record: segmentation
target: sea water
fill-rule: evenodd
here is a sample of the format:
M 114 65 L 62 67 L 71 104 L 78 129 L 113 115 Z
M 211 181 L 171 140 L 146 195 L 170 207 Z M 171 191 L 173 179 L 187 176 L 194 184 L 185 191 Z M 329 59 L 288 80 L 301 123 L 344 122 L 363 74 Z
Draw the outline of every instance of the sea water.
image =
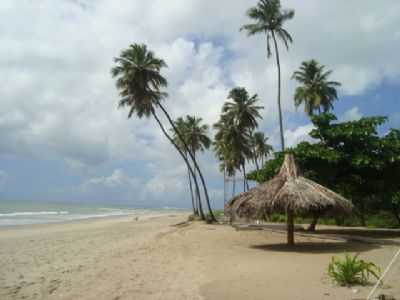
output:
M 184 212 L 183 210 L 171 208 L 151 209 L 140 209 L 127 206 L 104 205 L 94 204 L 76 204 L 54 203 L 41 203 L 31 202 L 27 203 L 21 202 L 0 202 L 0 227 L 7 226 L 38 224 L 57 223 L 96 218 L 100 218 L 116 216 L 137 216 L 166 214 L 180 212 Z

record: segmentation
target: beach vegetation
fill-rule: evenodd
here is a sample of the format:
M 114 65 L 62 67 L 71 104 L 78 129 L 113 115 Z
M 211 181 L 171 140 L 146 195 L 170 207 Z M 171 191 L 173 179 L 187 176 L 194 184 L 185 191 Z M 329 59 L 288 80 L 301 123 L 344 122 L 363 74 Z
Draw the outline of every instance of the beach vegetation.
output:
M 336 116 L 330 113 L 325 113 L 311 117 L 314 128 L 309 134 L 313 142 L 303 142 L 288 150 L 294 154 L 305 176 L 339 193 L 352 201 L 355 208 L 354 213 L 361 226 L 367 226 L 367 217 L 376 224 L 377 218 L 372 216 L 385 211 L 392 214 L 391 228 L 395 219 L 400 226 L 399 210 L 399 188 L 397 179 L 400 175 L 400 131 L 396 129 L 390 129 L 385 135 L 379 135 L 378 127 L 386 122 L 388 118 L 379 116 L 362 118 L 356 121 L 337 122 Z M 283 152 L 276 152 L 273 159 L 268 160 L 259 172 L 255 171 L 248 175 L 249 179 L 264 182 L 274 177 L 283 161 Z M 345 219 L 337 218 L 337 224 L 343 224 Z
M 346 254 L 344 259 L 339 259 L 333 256 L 328 268 L 328 273 L 331 278 L 338 284 L 342 286 L 363 285 L 368 284 L 370 277 L 375 277 L 373 278 L 379 279 L 380 273 L 380 268 L 376 265 L 374 263 L 365 261 L 359 258 L 359 255 L 354 255 Z

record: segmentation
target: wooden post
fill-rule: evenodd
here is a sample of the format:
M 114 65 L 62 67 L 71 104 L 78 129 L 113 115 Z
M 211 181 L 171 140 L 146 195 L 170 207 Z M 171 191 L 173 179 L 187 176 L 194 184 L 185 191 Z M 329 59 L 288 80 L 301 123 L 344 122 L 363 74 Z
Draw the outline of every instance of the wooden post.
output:
M 294 214 L 292 210 L 288 208 L 287 213 L 287 243 L 289 246 L 293 246 L 295 244 L 294 237 Z

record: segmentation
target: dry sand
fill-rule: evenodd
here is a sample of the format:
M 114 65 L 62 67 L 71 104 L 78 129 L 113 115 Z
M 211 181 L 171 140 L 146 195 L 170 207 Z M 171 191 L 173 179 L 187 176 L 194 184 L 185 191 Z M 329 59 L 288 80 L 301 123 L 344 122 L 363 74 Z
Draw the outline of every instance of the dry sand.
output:
M 45 225 L 0 229 L 0 299 L 94 299 L 98 300 L 137 299 L 160 299 L 164 300 L 195 299 L 266 299 L 277 300 L 294 299 L 299 300 L 364 299 L 370 287 L 360 289 L 356 295 L 351 289 L 334 286 L 325 273 L 332 255 L 340 256 L 345 252 L 360 252 L 362 258 L 373 261 L 382 266 L 386 265 L 397 248 L 393 246 L 381 246 L 306 238 L 297 238 L 299 245 L 291 251 L 281 244 L 285 240 L 285 235 L 263 231 L 236 231 L 228 226 L 193 223 L 186 226 L 170 226 L 184 220 L 186 215 L 158 217 L 135 221 L 132 217 L 81 222 L 77 223 Z M 385 284 L 385 293 L 395 295 L 400 299 L 400 263 L 396 263 Z

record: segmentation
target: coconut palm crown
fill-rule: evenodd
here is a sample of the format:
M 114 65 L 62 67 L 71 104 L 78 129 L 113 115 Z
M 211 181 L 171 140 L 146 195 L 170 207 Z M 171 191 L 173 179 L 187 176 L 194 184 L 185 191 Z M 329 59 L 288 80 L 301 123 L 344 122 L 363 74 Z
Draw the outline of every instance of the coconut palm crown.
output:
M 333 81 L 329 81 L 328 77 L 332 74 L 332 70 L 325 71 L 325 66 L 319 64 L 316 60 L 312 59 L 312 60 L 303 62 L 298 71 L 295 71 L 292 78 L 299 82 L 301 85 L 296 88 L 294 99 L 296 108 L 304 103 L 305 112 L 310 116 L 314 115 L 315 110 L 321 111 L 322 107 L 323 112 L 327 112 L 333 108 L 333 103 L 338 97 L 336 88 L 341 86 L 340 82 Z
M 114 78 L 117 78 L 116 85 L 119 91 L 121 98 L 119 102 L 120 107 L 130 106 L 129 119 L 135 112 L 139 118 L 144 116 L 149 118 L 156 104 L 168 95 L 160 89 L 167 87 L 167 80 L 160 74 L 160 70 L 167 65 L 164 60 L 156 57 L 152 51 L 148 50 L 146 45 L 142 44 L 133 44 L 127 49 L 122 51 L 119 57 L 114 59 L 116 65 L 112 68 L 111 73 Z
M 259 111 L 265 107 L 256 105 L 259 100 L 258 95 L 256 94 L 250 97 L 250 96 L 246 89 L 241 87 L 236 87 L 229 92 L 228 98 L 234 102 L 225 102 L 222 109 L 222 113 L 225 114 L 227 119 L 230 119 L 233 124 L 234 125 L 244 129 L 252 130 L 258 127 L 258 123 L 257 119 L 262 119 Z

